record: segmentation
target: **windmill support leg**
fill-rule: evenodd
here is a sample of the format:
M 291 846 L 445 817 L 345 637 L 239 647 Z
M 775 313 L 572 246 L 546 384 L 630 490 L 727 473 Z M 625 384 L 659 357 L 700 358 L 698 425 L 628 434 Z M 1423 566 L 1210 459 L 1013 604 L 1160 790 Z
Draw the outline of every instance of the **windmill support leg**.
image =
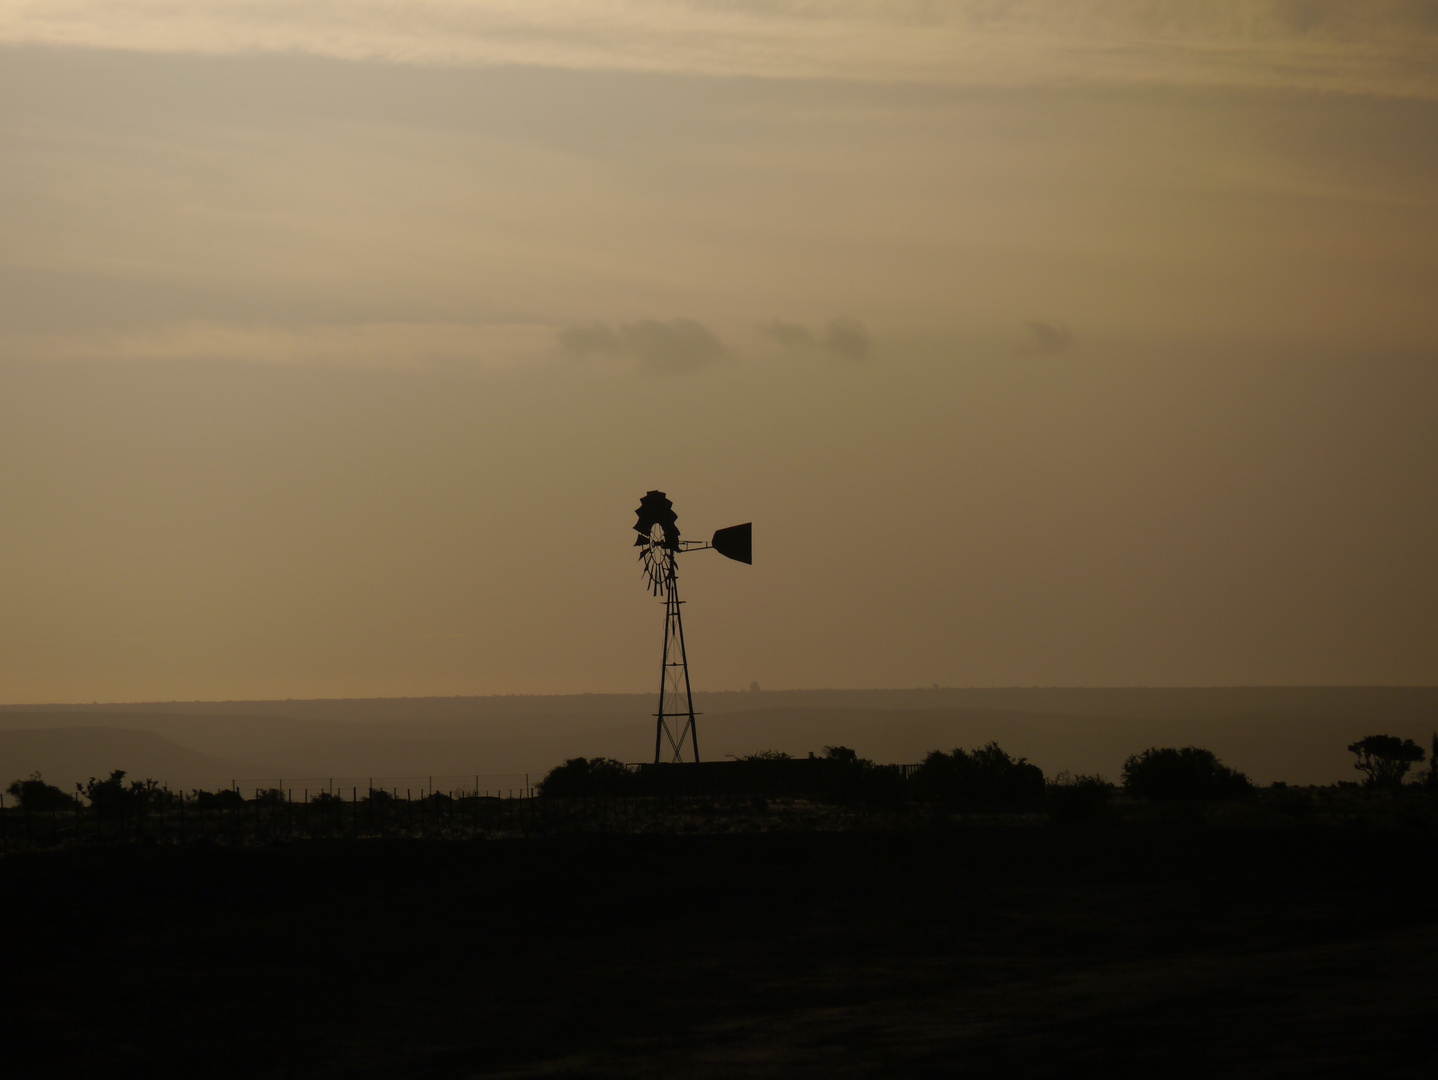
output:
M 679 645 L 684 682 L 685 700 L 687 711 L 687 729 L 691 743 L 694 763 L 700 762 L 697 740 L 697 726 L 692 698 L 692 692 L 687 664 L 687 652 L 685 645 L 681 617 L 676 596 L 674 619 Z M 683 740 L 681 735 L 681 749 Z
M 674 763 L 682 762 L 685 741 L 691 744 L 694 763 L 699 762 L 696 719 L 693 705 L 682 626 L 681 604 L 671 563 L 666 587 L 666 619 L 659 710 L 656 716 L 656 764 L 664 763 L 667 740 L 669 760 Z

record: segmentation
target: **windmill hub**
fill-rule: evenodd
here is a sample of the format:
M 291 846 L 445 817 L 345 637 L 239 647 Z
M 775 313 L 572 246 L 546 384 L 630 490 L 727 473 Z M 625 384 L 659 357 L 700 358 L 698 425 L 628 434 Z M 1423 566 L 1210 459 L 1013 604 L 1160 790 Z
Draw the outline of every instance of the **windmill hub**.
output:
M 656 765 L 665 760 L 666 744 L 670 762 L 683 762 L 685 746 L 689 746 L 694 762 L 699 762 L 696 722 L 683 635 L 681 604 L 677 594 L 676 555 L 695 550 L 714 550 L 732 560 L 752 565 L 752 522 L 717 530 L 709 542 L 681 540 L 673 505 L 663 491 L 651 490 L 641 498 L 634 527 L 641 566 L 651 593 L 666 600 L 666 618 L 660 700 L 656 729 Z

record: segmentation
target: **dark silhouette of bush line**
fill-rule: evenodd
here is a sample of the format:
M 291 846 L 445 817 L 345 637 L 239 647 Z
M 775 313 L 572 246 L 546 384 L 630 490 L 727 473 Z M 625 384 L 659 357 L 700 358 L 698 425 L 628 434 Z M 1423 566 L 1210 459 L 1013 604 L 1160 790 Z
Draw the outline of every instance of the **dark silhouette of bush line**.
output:
M 564 798 L 624 794 L 634 788 L 634 776 L 624 764 L 614 759 L 599 757 L 591 759 L 577 756 L 552 769 L 538 786 L 537 791 L 545 797 Z
M 1411 739 L 1402 739 L 1388 735 L 1371 735 L 1349 745 L 1347 749 L 1359 758 L 1353 766 L 1366 775 L 1365 786 L 1376 788 L 1397 788 L 1402 786 L 1406 774 L 1411 766 L 1424 760 L 1424 750 Z
M 1109 804 L 1114 793 L 1113 785 L 1099 776 L 1084 774 L 1075 775 L 1067 772 L 1061 772 L 1045 786 L 1045 807 L 1052 818 L 1063 820 L 1089 820 L 1102 814 Z
M 114 770 L 106 780 L 100 781 L 92 776 L 82 789 L 77 783 L 77 789 L 81 790 L 94 808 L 103 814 L 133 814 L 154 806 L 169 804 L 175 798 L 156 781 L 152 779 L 130 781 L 127 786 L 124 781 L 126 774 L 125 770 Z
M 911 777 L 912 793 L 919 800 L 937 802 L 956 810 L 989 812 L 1038 810 L 1044 805 L 1045 781 L 1043 771 L 1023 758 L 1014 759 L 993 741 L 983 747 L 970 751 L 956 749 L 947 754 L 937 750 L 930 753 Z
M 879 765 L 870 760 L 859 757 L 855 750 L 841 746 L 826 746 L 816 761 L 818 796 L 824 801 L 843 804 L 896 804 L 904 801 L 907 791 L 902 771 L 895 766 Z
M 58 787 L 44 781 L 40 772 L 36 771 L 28 779 L 12 781 L 6 792 L 15 798 L 20 808 L 30 811 L 73 810 L 80 805 L 78 797 L 68 794 Z
M 230 789 L 223 789 L 214 792 L 197 789 L 193 789 L 189 801 L 202 810 L 242 807 L 246 804 L 243 796 L 237 791 Z
M 1208 801 L 1246 796 L 1252 792 L 1253 785 L 1246 775 L 1222 764 L 1210 750 L 1190 746 L 1179 749 L 1152 747 L 1127 759 L 1123 767 L 1123 786 L 1126 793 L 1133 796 L 1158 801 Z

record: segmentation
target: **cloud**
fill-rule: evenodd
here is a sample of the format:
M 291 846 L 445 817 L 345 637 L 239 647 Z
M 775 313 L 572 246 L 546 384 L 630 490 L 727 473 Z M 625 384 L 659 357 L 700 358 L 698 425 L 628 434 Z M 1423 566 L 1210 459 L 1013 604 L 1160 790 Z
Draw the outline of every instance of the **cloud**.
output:
M 395 322 L 352 324 L 310 324 L 293 326 L 192 321 L 131 329 L 73 333 L 0 333 L 0 354 L 44 360 L 241 360 L 261 363 L 335 365 L 385 369 L 418 370 L 464 367 L 504 367 L 538 360 L 547 354 L 553 327 L 533 324 L 482 324 Z
M 817 339 L 809 328 L 800 324 L 780 321 L 770 323 L 763 327 L 764 333 L 786 350 L 795 351 L 811 351 L 818 347 Z
M 849 317 L 838 317 L 829 321 L 821 331 L 816 332 L 801 324 L 781 321 L 769 323 L 762 328 L 765 335 L 787 352 L 798 354 L 825 354 L 832 359 L 853 362 L 865 360 L 869 356 L 870 342 L 866 328 L 859 320 Z
M 334 58 L 437 65 L 528 64 L 567 68 L 978 85 L 1061 85 L 1076 82 L 1299 87 L 1438 97 L 1438 8 L 1429 0 L 964 0 L 832 0 L 527 0 L 523 3 L 473 0 L 348 0 L 343 5 L 326 0 L 68 0 L 0 0 L 0 43 L 210 54 L 306 53 Z
M 570 326 L 560 331 L 558 340 L 561 348 L 564 352 L 580 357 L 595 355 L 616 355 L 623 351 L 623 344 L 619 336 L 610 328 L 602 324 L 593 324 L 584 326 Z
M 1071 329 L 1063 322 L 1030 321 L 1025 324 L 1028 331 L 1028 340 L 1017 349 L 1018 355 L 1031 356 L 1054 356 L 1068 351 L 1075 344 Z
M 820 338 L 820 344 L 828 353 L 837 358 L 852 361 L 859 361 L 867 358 L 869 351 L 869 339 L 863 324 L 854 318 L 838 317 L 829 322 Z
M 710 329 L 691 318 L 666 321 L 646 320 L 622 325 L 615 329 L 601 323 L 570 326 L 560 331 L 557 340 L 562 352 L 577 359 L 614 358 L 632 363 L 637 370 L 645 374 L 672 375 L 696 372 L 714 365 L 728 355 L 728 350 L 721 339 Z

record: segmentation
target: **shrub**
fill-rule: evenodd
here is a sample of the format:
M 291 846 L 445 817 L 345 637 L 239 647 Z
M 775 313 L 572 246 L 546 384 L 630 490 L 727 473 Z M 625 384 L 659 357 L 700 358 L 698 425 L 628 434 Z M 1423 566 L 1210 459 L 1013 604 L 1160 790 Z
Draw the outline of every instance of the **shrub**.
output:
M 40 772 L 36 771 L 28 779 L 15 781 L 8 787 L 7 792 L 14 797 L 22 808 L 33 811 L 44 811 L 66 809 L 73 809 L 80 803 L 77 798 L 66 793 L 56 786 L 47 783 L 43 780 Z
M 222 789 L 216 792 L 194 789 L 191 793 L 190 800 L 201 809 L 240 807 L 246 803 L 243 797 L 238 791 L 230 789 Z M 338 795 L 329 797 L 338 799 Z
M 1061 819 L 1082 820 L 1091 818 L 1101 813 L 1110 801 L 1113 794 L 1113 786 L 1100 776 L 1083 774 L 1075 775 L 1066 771 L 1058 774 L 1045 788 L 1045 804 L 1051 816 Z
M 632 789 L 634 782 L 633 774 L 619 761 L 602 757 L 591 759 L 580 757 L 570 759 L 550 770 L 537 789 L 544 796 L 561 798 L 605 794 L 617 794 Z
M 817 759 L 819 797 L 826 801 L 840 803 L 892 804 L 902 802 L 906 793 L 902 772 L 897 766 L 877 765 L 869 759 L 862 758 L 851 748 L 840 746 L 824 746 L 821 757 Z
M 1123 787 L 1129 795 L 1155 800 L 1211 800 L 1242 796 L 1252 791 L 1252 784 L 1245 775 L 1222 764 L 1210 750 L 1190 746 L 1179 749 L 1152 747 L 1127 759 L 1123 767 Z
M 1043 803 L 1045 782 L 1041 769 L 1022 758 L 1014 759 L 993 741 L 983 747 L 967 752 L 958 748 L 947 754 L 936 750 L 928 755 L 912 778 L 913 791 L 917 798 L 941 802 L 956 809 L 972 811 L 1018 811 L 1036 809 Z
M 83 789 L 92 806 L 103 813 L 128 813 L 139 812 L 150 806 L 163 804 L 171 801 L 173 797 L 155 779 L 131 780 L 127 786 L 124 781 L 126 774 L 124 770 L 114 770 L 106 780 L 100 781 L 92 776 Z
M 1387 735 L 1372 735 L 1349 745 L 1347 749 L 1358 757 L 1353 767 L 1366 774 L 1365 785 L 1370 787 L 1391 788 L 1400 787 L 1410 766 L 1424 761 L 1424 751 L 1411 739 L 1401 739 Z

